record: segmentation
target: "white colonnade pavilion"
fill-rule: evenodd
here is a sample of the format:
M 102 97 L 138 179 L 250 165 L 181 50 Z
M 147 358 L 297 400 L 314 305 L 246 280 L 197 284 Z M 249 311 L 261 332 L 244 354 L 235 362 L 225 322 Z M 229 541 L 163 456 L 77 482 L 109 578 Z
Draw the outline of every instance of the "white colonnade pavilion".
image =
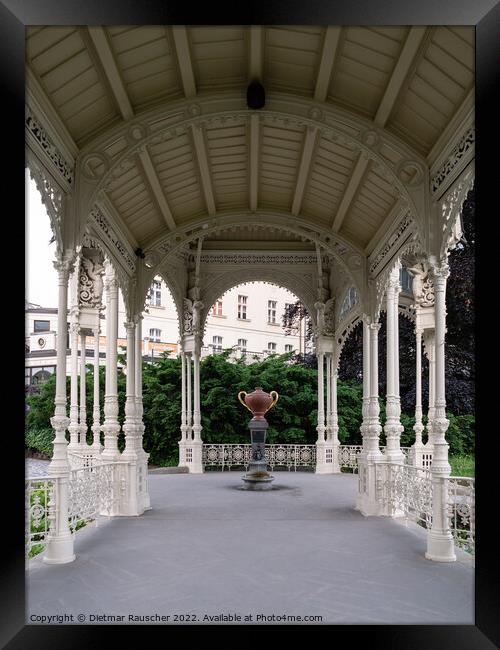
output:
M 337 380 L 341 350 L 352 329 L 363 321 L 363 364 L 362 447 L 355 453 L 360 482 L 355 507 L 366 516 L 395 516 L 412 508 L 427 519 L 427 559 L 447 562 L 456 559 L 449 514 L 449 475 L 445 383 L 446 281 L 449 273 L 448 256 L 461 237 L 461 208 L 474 182 L 473 28 L 461 27 L 343 27 L 182 26 L 94 27 L 35 27 L 27 29 L 26 162 L 47 207 L 57 246 L 56 267 L 59 279 L 58 332 L 65 332 L 68 312 L 71 325 L 71 389 L 66 395 L 66 340 L 58 336 L 53 456 L 49 468 L 52 505 L 44 560 L 50 563 L 72 562 L 75 522 L 96 509 L 115 516 L 141 516 L 149 507 L 147 454 L 143 447 L 141 316 L 153 277 L 162 275 L 178 307 L 182 369 L 182 407 L 179 416 L 179 465 L 201 474 L 206 460 L 200 411 L 200 360 L 206 316 L 215 299 L 239 283 L 259 280 L 281 285 L 300 297 L 313 323 L 318 372 L 317 427 L 318 437 L 313 456 L 317 474 L 338 474 L 349 451 L 338 441 Z M 410 450 L 402 450 L 400 414 L 398 321 L 400 313 L 415 323 L 416 351 L 415 441 Z M 93 411 L 86 414 L 84 389 L 86 336 L 98 337 L 103 312 L 107 324 L 104 421 L 100 421 L 98 348 L 94 354 Z M 127 314 L 126 402 L 120 413 L 117 384 L 118 289 L 122 292 Z M 378 331 L 384 319 L 387 329 L 385 448 L 380 446 Z M 429 363 L 429 406 L 425 430 L 423 424 L 421 375 L 423 363 Z M 246 101 L 249 82 L 258 82 L 265 89 L 265 103 L 258 108 Z M 402 268 L 412 277 L 412 292 L 401 293 Z M 357 296 L 349 310 L 342 309 L 347 294 Z M 124 433 L 125 447 L 119 452 L 118 437 Z

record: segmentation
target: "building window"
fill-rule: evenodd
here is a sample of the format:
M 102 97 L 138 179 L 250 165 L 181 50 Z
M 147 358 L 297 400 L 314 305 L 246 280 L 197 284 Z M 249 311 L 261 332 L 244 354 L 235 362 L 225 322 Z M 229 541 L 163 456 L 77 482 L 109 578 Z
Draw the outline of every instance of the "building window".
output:
M 47 366 L 45 367 L 37 367 L 25 368 L 25 384 L 33 386 L 39 386 L 47 381 L 55 371 L 55 366 Z
M 214 353 L 218 352 L 222 352 L 222 336 L 213 336 L 213 347 Z
M 149 331 L 149 336 L 151 341 L 156 342 L 161 342 L 161 330 L 157 328 L 151 328 Z
M 355 287 L 350 287 L 346 295 L 342 304 L 341 311 L 340 315 L 341 317 L 351 309 L 358 301 L 358 296 Z
M 247 348 L 247 340 L 245 339 L 238 339 L 238 347 L 240 348 L 241 352 L 246 352 Z
M 212 308 L 212 315 L 217 316 L 222 316 L 222 300 L 217 300 L 214 304 Z
M 161 286 L 161 281 L 154 280 L 152 284 L 150 289 L 148 303 L 152 306 L 162 306 L 161 293 L 162 295 Z
M 268 300 L 268 323 L 276 323 L 276 313 L 277 301 L 272 300 Z
M 400 284 L 403 292 L 408 293 L 412 293 L 412 279 L 410 275 L 405 267 L 400 267 Z
M 270 354 L 275 353 L 277 348 L 277 344 L 274 342 L 269 342 L 268 345 L 268 351 Z
M 293 346 L 290 344 L 285 344 L 285 352 L 293 352 Z
M 34 323 L 34 332 L 46 332 L 50 331 L 50 321 L 46 320 L 35 320 Z
M 238 319 L 243 319 L 243 320 L 247 319 L 247 296 L 242 295 L 238 295 Z

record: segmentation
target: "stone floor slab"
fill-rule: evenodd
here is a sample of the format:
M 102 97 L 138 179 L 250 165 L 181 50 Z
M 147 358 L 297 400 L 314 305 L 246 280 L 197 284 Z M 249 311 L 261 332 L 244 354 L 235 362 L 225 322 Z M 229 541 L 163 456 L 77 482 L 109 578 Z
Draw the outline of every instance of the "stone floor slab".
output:
M 275 490 L 264 492 L 240 491 L 241 472 L 208 472 L 203 475 L 149 475 L 152 509 L 142 516 L 114 518 L 79 531 L 75 540 L 76 561 L 62 566 L 44 565 L 39 557 L 31 560 L 27 574 L 28 624 L 32 616 L 63 614 L 83 615 L 88 623 L 93 615 L 164 615 L 170 624 L 176 615 L 194 615 L 197 622 L 207 623 L 203 616 L 239 615 L 242 623 L 259 622 L 257 615 L 322 616 L 321 623 L 356 624 L 474 624 L 474 571 L 466 561 L 442 564 L 425 560 L 425 531 L 388 518 L 364 517 L 354 509 L 358 477 L 347 474 L 329 475 L 276 472 Z M 100 623 L 118 622 L 101 618 Z

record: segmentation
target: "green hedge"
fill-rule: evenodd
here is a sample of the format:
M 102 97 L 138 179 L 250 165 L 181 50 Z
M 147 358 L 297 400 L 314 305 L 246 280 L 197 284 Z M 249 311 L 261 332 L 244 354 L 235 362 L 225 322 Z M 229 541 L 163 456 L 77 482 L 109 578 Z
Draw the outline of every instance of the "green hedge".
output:
M 262 361 L 246 364 L 241 360 L 234 362 L 228 360 L 229 350 L 222 354 L 209 356 L 202 360 L 200 371 L 202 425 L 202 439 L 208 443 L 233 443 L 250 441 L 247 426 L 250 414 L 237 400 L 239 390 L 250 392 L 258 385 L 266 391 L 276 390 L 280 395 L 278 403 L 268 414 L 268 441 L 272 443 L 311 444 L 316 441 L 317 393 L 317 371 L 292 362 L 290 354 L 272 356 Z M 166 356 L 151 363 L 145 363 L 143 369 L 143 394 L 145 430 L 144 447 L 150 454 L 150 463 L 158 465 L 175 464 L 178 456 L 178 443 L 180 436 L 181 386 L 181 359 Z M 55 376 L 42 386 L 40 394 L 28 397 L 29 412 L 26 418 L 26 447 L 51 456 L 53 435 L 50 422 L 54 407 Z M 338 381 L 339 440 L 344 444 L 361 444 L 360 428 L 361 423 L 362 385 L 352 380 Z M 456 416 L 449 414 L 450 424 L 447 435 L 451 454 L 474 454 L 474 415 Z M 414 439 L 414 416 L 402 414 L 401 419 L 404 429 L 401 438 L 402 447 L 411 445 Z M 123 417 L 125 398 L 125 376 L 121 371 L 118 376 L 120 423 Z M 92 416 L 92 372 L 87 374 L 87 415 Z M 101 368 L 101 416 L 103 419 L 104 389 L 104 368 Z M 385 419 L 384 403 L 381 398 L 381 421 Z M 123 447 L 123 435 L 118 442 Z M 69 378 L 67 388 L 69 398 Z

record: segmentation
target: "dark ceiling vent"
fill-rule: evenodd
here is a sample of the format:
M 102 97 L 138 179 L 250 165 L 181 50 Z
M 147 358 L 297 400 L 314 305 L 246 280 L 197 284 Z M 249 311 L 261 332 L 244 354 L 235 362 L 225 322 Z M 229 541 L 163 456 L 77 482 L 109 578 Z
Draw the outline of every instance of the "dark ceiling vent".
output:
M 145 255 L 141 248 L 137 248 L 135 251 L 135 253 L 139 258 L 144 259 L 145 257 Z
M 264 107 L 265 103 L 265 92 L 264 88 L 260 82 L 256 81 L 252 81 L 249 85 L 247 89 L 247 106 L 252 109 L 260 109 Z

